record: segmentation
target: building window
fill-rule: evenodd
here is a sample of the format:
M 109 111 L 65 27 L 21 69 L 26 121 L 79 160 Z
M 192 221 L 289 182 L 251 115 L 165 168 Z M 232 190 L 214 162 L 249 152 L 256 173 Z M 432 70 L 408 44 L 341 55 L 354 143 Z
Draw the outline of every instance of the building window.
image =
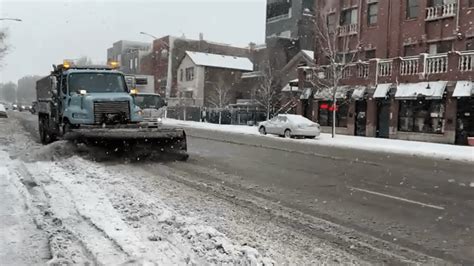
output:
M 408 45 L 404 46 L 404 56 L 415 56 L 419 54 L 419 52 L 416 46 L 417 45 Z
M 278 1 L 278 2 L 270 4 L 267 5 L 267 20 L 271 20 L 272 18 L 276 18 L 284 16 L 290 16 L 292 3 L 290 2 L 292 1 Z
M 368 25 L 370 26 L 375 25 L 377 24 L 378 8 L 378 4 L 377 2 L 373 2 L 368 4 L 368 13 L 367 11 L 368 17 Z
M 470 37 L 472 38 L 468 38 L 466 41 L 466 50 L 470 51 L 474 50 L 474 37 Z
M 341 23 L 340 21 L 341 26 L 349 25 L 353 24 L 357 24 L 358 16 L 357 8 L 355 8 L 351 9 L 343 10 L 341 14 Z
M 183 81 L 184 72 L 183 69 L 180 69 L 180 78 L 179 76 L 180 81 Z
M 185 73 L 186 71 L 186 81 L 190 81 L 194 80 L 194 67 L 189 67 L 191 68 L 186 68 Z
M 332 14 L 328 14 L 327 19 L 327 24 L 329 32 L 333 33 L 336 29 L 336 14 L 334 13 L 330 13 Z
M 365 59 L 368 60 L 366 59 L 371 59 L 376 58 L 376 51 L 374 48 L 373 50 L 369 50 L 365 51 Z
M 133 70 L 133 59 L 130 59 L 129 64 L 130 71 L 132 68 Z
M 469 7 L 474 7 L 474 0 L 469 0 Z
M 409 132 L 430 133 L 442 134 L 444 131 L 445 118 L 444 120 L 445 106 L 441 100 L 405 100 L 400 102 L 399 119 L 399 131 Z
M 334 106 L 331 101 L 319 101 L 318 123 L 322 126 L 332 126 L 333 117 L 332 113 L 334 109 Z M 338 102 L 336 113 L 336 127 L 347 127 L 347 118 L 348 110 L 349 106 L 347 101 Z
M 457 0 L 431 0 L 428 2 L 428 6 L 431 7 L 441 6 L 449 4 L 455 4 Z
M 135 69 L 138 69 L 138 58 L 135 58 Z
M 307 11 L 313 11 L 314 9 L 314 0 L 303 0 L 302 7 L 303 7 L 303 11 L 309 10 Z
M 435 43 L 429 45 L 429 54 L 434 54 L 447 53 L 451 51 L 452 49 L 452 41 L 444 41 Z
M 418 17 L 419 9 L 419 5 L 418 0 L 407 0 L 407 4 L 406 17 L 407 19 L 411 19 L 416 18 Z
M 428 2 L 428 6 L 431 7 L 440 6 L 444 5 L 444 0 L 429 0 Z
M 193 91 L 185 91 L 182 93 L 182 97 L 185 98 L 192 99 L 193 97 Z

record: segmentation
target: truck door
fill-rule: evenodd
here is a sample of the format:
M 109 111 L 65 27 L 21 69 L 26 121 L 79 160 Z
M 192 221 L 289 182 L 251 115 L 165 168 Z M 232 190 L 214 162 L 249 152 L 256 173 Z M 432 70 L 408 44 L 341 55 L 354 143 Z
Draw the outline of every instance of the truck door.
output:
M 61 105 L 59 109 L 60 111 L 59 117 L 61 117 L 62 118 L 64 110 L 66 109 L 68 105 L 69 97 L 67 90 L 67 81 L 66 76 L 61 76 L 59 84 L 59 89 L 60 105 Z

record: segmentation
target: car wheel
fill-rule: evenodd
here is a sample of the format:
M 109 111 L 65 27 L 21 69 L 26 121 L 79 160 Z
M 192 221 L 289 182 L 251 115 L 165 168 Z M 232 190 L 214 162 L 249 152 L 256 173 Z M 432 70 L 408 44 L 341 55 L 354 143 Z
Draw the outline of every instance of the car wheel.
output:
M 290 129 L 286 129 L 284 132 L 284 137 L 287 138 L 291 138 L 291 130 Z
M 263 135 L 266 135 L 267 134 L 266 130 L 264 126 L 261 126 L 259 129 L 259 133 Z

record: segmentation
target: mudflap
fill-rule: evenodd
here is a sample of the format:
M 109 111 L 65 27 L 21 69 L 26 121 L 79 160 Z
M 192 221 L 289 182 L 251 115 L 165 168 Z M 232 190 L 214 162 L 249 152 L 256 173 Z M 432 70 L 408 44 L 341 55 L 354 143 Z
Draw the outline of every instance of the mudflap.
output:
M 138 130 L 134 129 L 79 129 L 73 130 L 64 136 L 65 139 L 85 144 L 89 146 L 98 146 L 104 148 L 111 154 L 122 155 L 129 157 L 134 157 L 140 159 L 150 158 L 178 160 L 184 161 L 188 159 L 186 132 L 182 129 L 150 129 L 146 130 L 142 129 Z

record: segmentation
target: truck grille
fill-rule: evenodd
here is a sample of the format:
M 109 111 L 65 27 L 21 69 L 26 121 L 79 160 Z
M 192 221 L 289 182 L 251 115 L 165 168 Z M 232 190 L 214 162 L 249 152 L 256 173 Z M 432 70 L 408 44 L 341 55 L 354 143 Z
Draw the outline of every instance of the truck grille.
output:
M 112 102 L 94 102 L 94 119 L 95 123 L 106 124 L 110 124 L 125 123 L 130 120 L 130 110 L 128 101 L 116 101 Z

